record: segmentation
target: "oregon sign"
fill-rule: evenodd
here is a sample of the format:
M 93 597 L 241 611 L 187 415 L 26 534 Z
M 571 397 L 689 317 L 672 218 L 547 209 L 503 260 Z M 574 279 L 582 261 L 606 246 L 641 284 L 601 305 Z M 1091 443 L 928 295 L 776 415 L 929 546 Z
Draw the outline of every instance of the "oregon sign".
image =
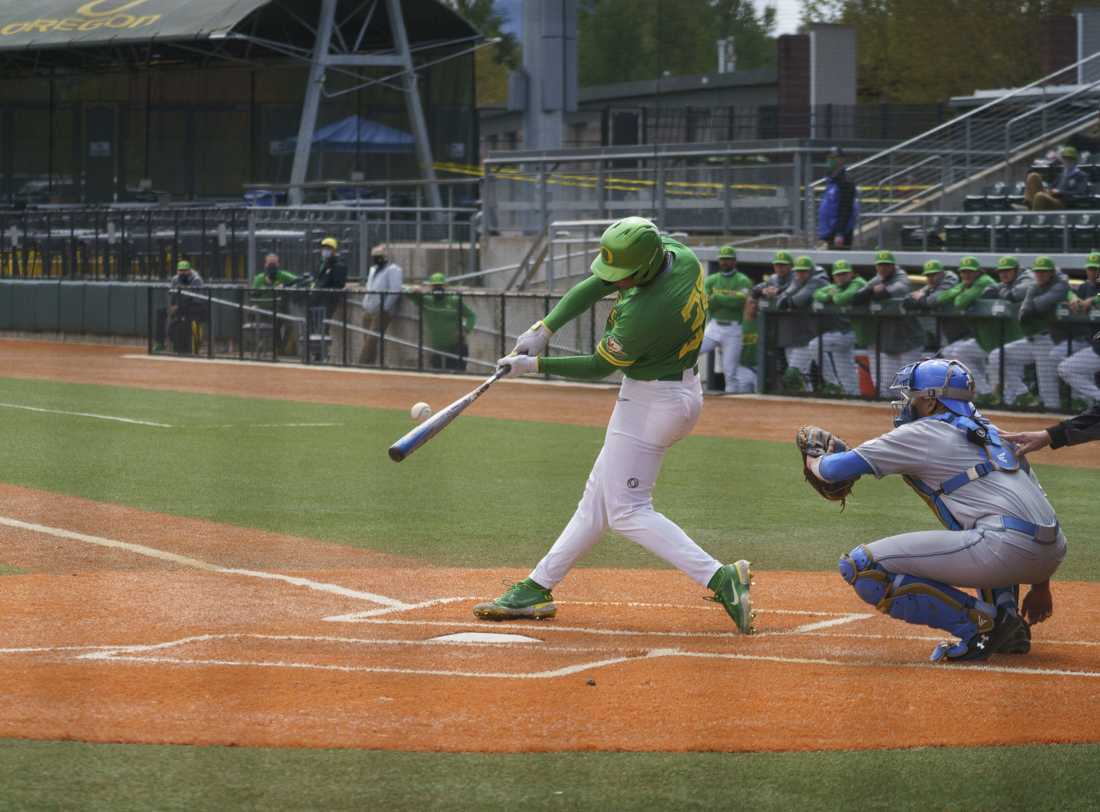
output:
M 161 18 L 162 14 L 141 14 L 142 8 L 149 0 L 91 0 L 74 8 L 70 16 L 45 17 L 29 20 L 6 22 L 0 28 L 0 39 L 24 34 L 60 32 L 89 32 L 101 30 L 130 31 L 154 26 Z

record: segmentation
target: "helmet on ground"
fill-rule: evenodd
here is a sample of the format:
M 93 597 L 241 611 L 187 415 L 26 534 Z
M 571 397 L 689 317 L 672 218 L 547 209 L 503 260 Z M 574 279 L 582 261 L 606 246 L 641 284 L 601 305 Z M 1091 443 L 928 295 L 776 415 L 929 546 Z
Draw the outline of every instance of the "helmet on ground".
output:
M 911 363 L 899 369 L 889 390 L 899 393 L 900 399 L 891 402 L 894 412 L 894 426 L 901 426 L 917 418 L 912 409 L 913 399 L 920 397 L 933 398 L 955 414 L 968 417 L 975 413 L 973 402 L 975 395 L 975 384 L 973 376 L 967 367 L 958 360 L 937 358 Z
M 591 272 L 606 282 L 615 282 L 634 277 L 639 286 L 652 281 L 664 262 L 664 251 L 657 226 L 649 220 L 638 216 L 630 216 L 612 223 L 601 235 L 599 254 L 590 265 Z
M 335 251 L 338 250 L 338 243 L 336 239 L 330 236 L 323 239 L 319 245 L 323 248 L 330 248 Z
M 447 285 L 447 280 L 446 275 L 440 272 L 437 272 L 428 277 L 428 283 L 434 286 L 443 285 Z
M 981 265 L 978 259 L 973 256 L 965 256 L 960 261 L 958 268 L 959 271 L 968 271 L 981 272 Z
M 815 268 L 814 263 L 811 257 L 807 255 L 803 255 L 798 257 L 795 261 L 793 268 L 796 272 L 812 272 Z
M 190 262 L 186 260 L 179 260 L 177 263 L 177 271 L 188 271 L 192 270 L 192 266 Z
M 839 259 L 832 264 L 832 272 L 833 276 L 843 273 L 852 273 L 853 269 L 850 263 L 847 260 Z
M 736 259 L 737 254 L 733 245 L 724 245 L 719 249 L 718 256 L 719 259 Z

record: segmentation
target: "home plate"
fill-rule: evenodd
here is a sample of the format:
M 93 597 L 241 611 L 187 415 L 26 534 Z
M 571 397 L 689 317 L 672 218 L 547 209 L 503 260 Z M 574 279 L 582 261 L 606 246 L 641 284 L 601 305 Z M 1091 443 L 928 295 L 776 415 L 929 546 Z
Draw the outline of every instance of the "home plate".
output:
M 432 642 L 484 643 L 542 643 L 539 639 L 517 634 L 474 632 L 461 632 L 430 638 Z

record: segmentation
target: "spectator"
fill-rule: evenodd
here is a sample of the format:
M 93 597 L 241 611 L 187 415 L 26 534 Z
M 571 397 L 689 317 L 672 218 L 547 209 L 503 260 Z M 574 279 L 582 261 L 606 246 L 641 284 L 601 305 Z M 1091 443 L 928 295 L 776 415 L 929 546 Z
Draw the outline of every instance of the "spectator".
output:
M 958 283 L 959 279 L 955 272 L 945 269 L 941 261 L 934 259 L 929 259 L 924 265 L 925 285 L 910 294 L 910 300 L 917 307 L 921 309 L 931 309 L 936 307 L 942 294 L 950 290 Z
M 816 329 L 815 321 L 807 317 L 779 317 L 776 345 L 784 350 L 788 367 L 784 377 L 784 388 L 797 392 L 810 390 L 811 368 L 816 356 L 809 351 L 809 343 L 815 337 Z M 776 296 L 776 307 L 782 311 L 809 311 L 812 306 L 814 293 L 828 284 L 828 278 L 824 270 L 815 266 L 811 256 L 799 256 L 793 266 L 793 280 Z
M 976 394 L 975 403 L 979 408 L 993 406 L 996 401 L 987 371 L 988 354 L 999 345 L 1001 323 L 982 319 L 968 320 L 964 315 L 988 289 L 996 286 L 996 281 L 989 275 L 983 272 L 977 257 L 967 256 L 961 259 L 958 268 L 961 280 L 938 297 L 939 305 L 958 317 L 943 320 L 944 337 L 949 341 L 940 350 L 942 357 L 959 359 L 968 367 L 975 382 Z
M 841 147 L 833 147 L 828 154 L 826 165 L 829 173 L 818 213 L 818 237 L 825 242 L 827 248 L 846 250 L 851 248 L 854 231 L 858 223 L 859 210 L 856 185 L 848 178 L 845 165 L 845 153 Z
M 1087 176 L 1077 165 L 1078 155 L 1076 148 L 1069 146 L 1063 146 L 1059 153 L 1062 169 L 1052 187 L 1045 188 L 1042 176 L 1037 172 L 1031 172 L 1027 175 L 1024 199 L 1029 208 L 1035 211 L 1064 209 L 1071 207 L 1087 199 L 1089 192 L 1089 184 Z
M 1058 365 L 1058 376 L 1070 386 L 1073 397 L 1090 401 L 1095 404 L 1100 402 L 1100 332 L 1090 341 L 1075 329 L 1074 334 L 1074 347 L 1080 346 L 1078 339 L 1084 339 L 1083 349 L 1078 349 Z M 1100 253 L 1094 252 L 1089 254 L 1086 264 L 1086 281 L 1076 289 L 1076 298 L 1070 302 L 1071 312 L 1080 316 L 1087 315 L 1091 309 L 1100 309 L 1100 289 L 1097 278 L 1100 267 Z M 1085 330 L 1092 331 L 1088 326 Z
M 881 395 L 893 381 L 898 369 L 920 359 L 924 341 L 921 328 L 915 318 L 880 318 L 877 322 L 876 360 L 872 364 L 877 394 Z M 894 256 L 890 250 L 878 251 L 875 258 L 876 276 L 852 296 L 852 303 L 861 305 L 890 300 L 902 302 L 907 300 L 911 289 L 909 280 L 905 272 L 897 267 Z
M 364 312 L 363 325 L 367 331 L 358 361 L 359 364 L 376 364 L 380 338 L 385 332 L 393 318 L 398 306 L 403 283 L 403 269 L 390 259 L 388 246 L 381 244 L 372 249 L 372 263 L 365 282 L 367 292 L 362 303 Z
M 447 280 L 443 273 L 435 273 L 427 280 L 431 288 L 430 296 L 421 296 L 421 309 L 428 347 L 431 351 L 429 362 L 433 368 L 465 371 L 468 348 L 466 337 L 476 324 L 476 313 L 463 302 L 460 295 L 447 292 Z
M 253 305 L 269 311 L 274 309 L 276 293 L 264 294 L 258 291 L 267 291 L 296 285 L 299 281 L 299 277 L 281 268 L 280 258 L 277 254 L 269 253 L 264 259 L 264 269 L 254 277 L 252 287 L 255 292 L 252 298 Z M 288 337 L 287 323 L 281 319 L 276 322 L 277 333 L 275 340 L 277 349 L 285 351 Z
M 343 300 L 336 292 L 345 289 L 347 277 L 346 266 L 338 254 L 339 246 L 335 238 L 328 236 L 323 239 L 320 244 L 321 261 L 318 270 L 311 278 L 309 286 L 313 292 L 309 296 L 306 326 L 307 341 L 306 348 L 309 349 L 312 341 L 314 360 L 324 362 L 328 349 L 326 343 L 328 336 L 327 320 L 342 318 L 343 311 L 337 311 L 343 304 Z M 342 346 L 332 348 L 338 355 L 342 355 Z M 343 334 L 339 332 L 341 339 Z
M 854 358 L 854 349 L 857 345 L 863 347 L 867 344 L 867 326 L 864 319 L 850 319 L 845 316 L 835 315 L 826 317 L 822 321 L 822 335 L 811 340 L 808 346 L 811 357 L 817 359 L 821 355 L 822 376 L 825 383 L 824 390 L 826 394 L 844 393 L 850 395 L 860 395 L 858 373 Z M 855 275 L 851 265 L 845 260 L 836 260 L 832 267 L 832 283 L 815 291 L 813 297 L 815 302 L 842 307 L 850 304 L 852 297 L 866 284 L 863 279 Z
M 736 251 L 732 244 L 720 247 L 718 261 L 720 273 L 708 275 L 704 282 L 704 291 L 708 299 L 710 319 L 707 323 L 702 344 L 699 351 L 701 355 L 713 351 L 716 346 L 721 347 L 725 393 L 732 393 L 755 391 L 755 373 L 741 366 L 742 346 L 742 321 L 745 304 L 752 286 L 751 278 L 736 270 Z
M 167 324 L 156 342 L 163 347 L 164 329 L 170 339 L 173 351 L 179 353 L 197 353 L 202 341 L 202 324 L 205 320 L 206 312 L 206 301 L 187 294 L 201 290 L 204 284 L 202 278 L 188 260 L 178 260 L 177 265 L 177 272 L 170 282 L 170 302 L 166 311 L 161 311 L 162 318 L 157 320 Z

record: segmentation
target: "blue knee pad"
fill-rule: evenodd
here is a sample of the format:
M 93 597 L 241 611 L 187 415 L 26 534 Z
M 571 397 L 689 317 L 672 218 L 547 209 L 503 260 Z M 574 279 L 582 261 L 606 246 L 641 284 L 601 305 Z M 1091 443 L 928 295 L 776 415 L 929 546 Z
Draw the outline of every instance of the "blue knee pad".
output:
M 838 568 L 841 574 L 863 600 L 889 616 L 910 623 L 947 631 L 964 640 L 991 629 L 996 613 L 995 607 L 942 582 L 891 572 L 875 562 L 866 547 L 860 545 L 839 560 Z

